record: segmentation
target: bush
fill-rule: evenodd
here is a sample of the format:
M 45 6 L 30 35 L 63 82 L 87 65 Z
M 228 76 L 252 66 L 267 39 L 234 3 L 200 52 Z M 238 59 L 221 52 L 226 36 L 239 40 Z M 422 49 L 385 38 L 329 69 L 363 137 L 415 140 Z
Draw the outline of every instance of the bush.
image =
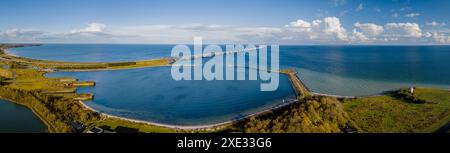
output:
M 9 82 L 5 82 L 10 79 L 0 76 L 0 86 L 5 85 L 9 84 L 7 83 Z
M 27 66 L 23 64 L 16 62 L 12 62 L 8 65 L 10 65 L 10 68 L 15 69 L 22 69 L 27 68 Z
M 413 103 L 422 104 L 427 103 L 431 103 L 433 102 L 428 102 L 425 100 L 421 99 L 417 97 L 412 93 L 411 94 L 408 90 L 404 89 L 402 89 L 398 91 L 396 96 L 401 99 L 403 99 Z
M 235 124 L 233 128 L 243 132 L 255 133 L 266 132 L 277 133 L 284 132 L 293 133 L 291 132 L 324 133 L 334 132 L 333 133 L 341 132 L 341 128 L 350 127 L 354 129 L 358 129 L 354 123 L 353 124 L 346 112 L 344 110 L 341 102 L 334 98 L 324 97 L 316 97 L 312 96 L 305 99 L 301 99 L 302 103 L 295 103 L 288 107 L 277 110 L 257 117 L 253 117 Z
M 64 66 L 58 66 L 55 68 L 60 69 L 103 69 L 108 67 L 105 65 L 66 65 Z
M 136 65 L 136 62 L 119 62 L 115 63 L 108 63 L 109 68 L 110 67 L 121 66 L 125 66 Z

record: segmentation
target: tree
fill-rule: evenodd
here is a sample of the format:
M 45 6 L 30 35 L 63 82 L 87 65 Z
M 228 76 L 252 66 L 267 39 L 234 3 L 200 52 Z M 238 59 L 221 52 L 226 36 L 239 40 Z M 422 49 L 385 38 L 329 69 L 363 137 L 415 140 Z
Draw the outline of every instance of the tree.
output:
M 288 132 L 288 133 L 295 132 L 309 132 L 332 133 L 341 132 L 341 128 L 349 126 L 353 127 L 357 125 L 351 123 L 351 121 L 346 113 L 343 109 L 341 102 L 334 98 L 318 96 L 312 96 L 301 99 L 299 103 L 295 103 L 290 106 L 262 115 L 251 118 L 235 125 L 238 129 L 242 127 L 242 131 L 253 133 L 254 132 L 271 132 L 275 133 Z

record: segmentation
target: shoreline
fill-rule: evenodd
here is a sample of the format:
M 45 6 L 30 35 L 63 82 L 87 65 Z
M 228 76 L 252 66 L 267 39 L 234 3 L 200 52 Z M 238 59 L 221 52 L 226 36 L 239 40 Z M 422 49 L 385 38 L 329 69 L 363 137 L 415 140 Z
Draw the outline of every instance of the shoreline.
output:
M 2 50 L 4 53 L 4 54 L 15 57 L 19 57 L 21 56 L 16 56 L 18 55 L 12 53 L 9 51 L 7 50 L 9 49 L 4 48 L 6 49 L 2 49 Z
M 54 72 L 50 72 L 52 73 L 63 72 L 94 72 L 105 71 L 109 71 L 126 70 L 139 69 L 144 68 L 161 67 L 167 67 L 172 65 L 159 65 L 157 66 L 141 67 L 127 68 L 123 68 L 107 69 L 84 69 L 76 70 L 78 69 L 69 70 L 71 69 L 63 70 L 58 70 Z
M 225 121 L 217 123 L 212 124 L 190 125 L 175 125 L 171 124 L 159 123 L 155 122 L 129 118 L 127 117 L 123 117 L 102 112 L 99 111 L 89 106 L 82 101 L 78 101 L 83 107 L 89 110 L 100 114 L 101 115 L 111 118 L 123 120 L 132 122 L 145 124 L 162 127 L 169 128 L 177 130 L 208 130 L 212 128 L 221 128 L 230 124 L 243 120 L 247 119 L 251 117 L 259 115 L 278 109 L 288 106 L 294 103 L 298 102 L 298 100 L 296 99 L 286 103 L 281 103 L 255 112 L 236 119 L 232 119 Z

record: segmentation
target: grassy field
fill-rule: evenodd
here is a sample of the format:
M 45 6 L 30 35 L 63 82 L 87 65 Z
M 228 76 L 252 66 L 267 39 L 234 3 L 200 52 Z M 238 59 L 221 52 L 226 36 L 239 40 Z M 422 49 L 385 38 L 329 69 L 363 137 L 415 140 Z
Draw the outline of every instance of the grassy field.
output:
M 417 88 L 414 93 L 414 97 L 423 100 L 427 101 L 427 103 L 412 103 L 410 100 L 402 98 L 395 94 L 365 98 L 360 98 L 352 100 L 346 100 L 344 103 L 344 108 L 354 122 L 358 125 L 362 132 L 378 133 L 385 132 L 434 132 L 438 129 L 446 124 L 450 122 L 450 92 L 446 90 L 433 89 L 427 88 Z
M 155 126 L 147 124 L 130 122 L 130 121 L 123 120 L 112 118 L 105 118 L 104 120 L 98 121 L 91 124 L 89 125 L 93 126 L 100 127 L 103 129 L 109 130 L 121 133 L 134 133 L 138 132 L 143 133 L 171 133 L 180 132 L 173 129 L 163 127 Z

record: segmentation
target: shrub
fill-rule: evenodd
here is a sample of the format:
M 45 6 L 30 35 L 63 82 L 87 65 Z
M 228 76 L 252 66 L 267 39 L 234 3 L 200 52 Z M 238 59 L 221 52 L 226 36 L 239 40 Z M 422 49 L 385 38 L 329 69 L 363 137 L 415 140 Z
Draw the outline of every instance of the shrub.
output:
M 110 67 L 121 66 L 125 66 L 136 65 L 136 62 L 119 62 L 115 63 L 108 63 L 107 65 Z

